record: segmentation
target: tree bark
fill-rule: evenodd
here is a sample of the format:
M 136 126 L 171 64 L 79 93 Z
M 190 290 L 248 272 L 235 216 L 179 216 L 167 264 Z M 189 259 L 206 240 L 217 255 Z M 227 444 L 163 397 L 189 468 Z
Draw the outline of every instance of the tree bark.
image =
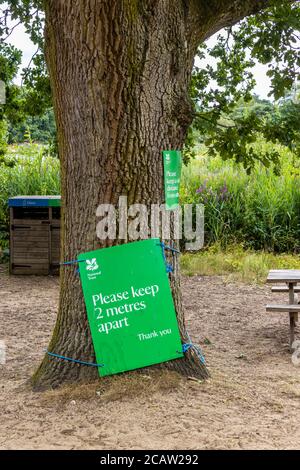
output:
M 211 2 L 215 6 L 207 7 L 207 2 L 196 0 L 48 0 L 46 8 L 46 29 L 45 33 L 46 55 L 51 81 L 58 132 L 59 150 L 61 161 L 63 210 L 62 253 L 63 261 L 76 259 L 79 253 L 109 246 L 96 238 L 96 210 L 99 204 L 108 203 L 117 205 L 120 196 L 128 196 L 128 204 L 139 203 L 150 205 L 163 202 L 163 169 L 161 152 L 165 149 L 180 149 L 183 145 L 193 112 L 188 93 L 194 58 L 199 43 L 224 22 L 228 22 L 227 6 L 232 6 L 231 23 L 239 19 L 241 2 Z M 94 353 L 79 279 L 74 267 L 61 268 L 59 314 L 48 351 L 94 363 Z M 96 379 L 97 369 L 49 358 L 47 355 L 32 379 L 36 388 L 55 387 L 64 382 Z M 172 361 L 166 365 L 185 374 L 204 378 L 208 376 L 207 370 L 190 350 L 183 360 Z M 183 311 L 181 301 L 178 262 L 171 282 L 182 340 L 186 341 Z

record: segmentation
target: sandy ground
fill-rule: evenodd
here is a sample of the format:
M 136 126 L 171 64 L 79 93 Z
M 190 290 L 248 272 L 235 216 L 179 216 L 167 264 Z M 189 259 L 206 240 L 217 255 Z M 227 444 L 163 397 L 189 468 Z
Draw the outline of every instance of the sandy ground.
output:
M 183 279 L 184 300 L 188 319 L 188 329 L 194 341 L 201 345 L 206 357 L 212 377 L 205 383 L 183 380 L 170 374 L 166 380 L 155 374 L 131 380 L 115 382 L 105 390 L 99 383 L 43 393 L 33 393 L 26 382 L 41 359 L 55 321 L 58 298 L 58 279 L 38 277 L 8 277 L 4 267 L 0 267 L 0 339 L 7 343 L 7 364 L 0 367 L 0 449 L 241 449 L 300 449 L 300 367 L 293 366 L 288 349 L 288 320 L 285 314 L 266 315 L 264 307 L 266 303 L 273 300 L 270 288 L 229 283 L 222 277 L 196 277 Z

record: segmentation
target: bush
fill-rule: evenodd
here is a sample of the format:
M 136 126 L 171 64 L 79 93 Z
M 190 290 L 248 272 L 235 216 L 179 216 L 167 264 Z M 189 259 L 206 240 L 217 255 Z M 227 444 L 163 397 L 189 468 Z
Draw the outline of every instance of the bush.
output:
M 21 195 L 60 195 L 60 163 L 57 158 L 47 157 L 43 155 L 43 147 L 36 144 L 27 145 L 10 146 L 8 154 L 6 157 L 6 163 L 0 164 L 0 247 L 8 247 L 9 221 L 8 198 Z
M 224 275 L 230 281 L 239 281 L 249 283 L 265 283 L 269 269 L 300 269 L 300 256 L 291 254 L 275 254 L 262 251 L 245 250 L 242 245 L 228 245 L 224 251 L 218 243 L 205 250 L 198 253 L 190 254 L 185 253 L 180 257 L 182 272 L 186 275 L 190 276 L 197 275 Z
M 219 158 L 210 158 L 206 156 L 200 156 L 183 170 L 183 182 L 181 190 L 181 203 L 203 203 L 205 207 L 205 245 L 209 246 L 217 242 L 224 248 L 233 243 L 242 243 L 245 248 L 260 249 L 277 252 L 300 252 L 300 197 L 299 162 L 294 162 L 294 156 L 285 148 L 277 146 L 281 154 L 282 164 L 281 174 L 277 175 L 273 168 L 266 168 L 258 164 L 249 176 L 242 166 L 228 162 L 224 162 Z M 256 145 L 267 145 L 262 142 Z

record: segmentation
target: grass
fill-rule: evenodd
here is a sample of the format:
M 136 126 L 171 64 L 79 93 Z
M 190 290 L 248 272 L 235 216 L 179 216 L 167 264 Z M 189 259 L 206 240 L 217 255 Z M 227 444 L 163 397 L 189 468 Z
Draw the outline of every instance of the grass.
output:
M 6 164 L 0 164 L 0 248 L 6 248 L 8 244 L 8 198 L 20 195 L 55 195 L 60 194 L 60 163 L 58 159 L 45 155 L 43 146 L 36 144 L 26 144 L 22 145 L 16 145 L 10 146 L 6 158 Z
M 280 175 L 275 174 L 273 167 L 265 168 L 258 164 L 249 176 L 242 166 L 232 162 L 224 162 L 219 157 L 209 158 L 203 148 L 196 159 L 183 169 L 181 192 L 181 203 L 203 203 L 205 207 L 205 246 L 210 249 L 198 254 L 184 255 L 182 259 L 183 270 L 188 274 L 223 274 L 246 281 L 262 282 L 269 268 L 284 267 L 299 267 L 300 239 L 300 163 L 291 152 L 279 145 L 275 147 L 281 155 L 282 166 Z M 60 194 L 60 163 L 58 159 L 45 155 L 45 148 L 37 144 L 10 145 L 6 159 L 9 165 L 0 165 L 0 248 L 8 248 L 8 198 L 18 195 L 47 195 Z M 256 144 L 267 148 L 269 144 L 262 141 Z M 268 252 L 281 253 L 279 257 Z M 296 253 L 291 256 L 284 253 Z
M 103 378 L 91 383 L 74 384 L 66 385 L 56 389 L 43 392 L 42 396 L 42 400 L 45 405 L 57 404 L 62 405 L 72 402 L 83 401 L 95 399 L 102 404 L 117 401 L 129 399 L 138 396 L 148 398 L 158 392 L 167 393 L 176 389 L 182 384 L 182 378 L 178 373 L 164 370 L 148 369 L 142 373 L 138 371 L 132 371 L 128 373 Z
M 300 252 L 300 161 L 289 151 L 285 148 L 278 145 L 276 147 L 281 156 L 281 174 L 276 174 L 273 167 L 267 168 L 258 163 L 249 175 L 242 166 L 232 162 L 225 162 L 219 157 L 212 158 L 207 156 L 204 149 L 183 171 L 181 194 L 181 203 L 202 203 L 205 207 L 205 245 L 209 246 L 219 242 L 223 248 L 234 243 L 241 243 L 247 248 L 270 251 L 279 253 L 292 252 Z M 263 141 L 256 144 L 267 148 L 268 144 Z
M 235 245 L 229 246 L 224 251 L 218 243 L 205 250 L 198 253 L 188 254 L 181 255 L 181 265 L 182 273 L 188 276 L 201 275 L 225 275 L 227 279 L 246 283 L 257 284 L 265 283 L 269 269 L 300 269 L 300 256 L 291 254 L 274 254 L 262 251 L 246 250 L 240 245 Z

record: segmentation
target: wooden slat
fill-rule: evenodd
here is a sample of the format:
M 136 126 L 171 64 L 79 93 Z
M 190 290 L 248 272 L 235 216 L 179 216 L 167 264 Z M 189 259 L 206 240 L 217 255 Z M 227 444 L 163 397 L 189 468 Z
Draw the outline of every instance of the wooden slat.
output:
M 18 249 L 22 249 L 25 251 L 32 249 L 32 242 L 30 241 L 25 241 L 21 239 L 17 239 L 19 240 L 14 240 L 14 250 Z M 39 249 L 44 248 L 48 250 L 48 240 L 44 239 L 46 240 L 35 240 L 35 241 L 34 245 L 35 249 Z
M 281 273 L 285 274 L 286 273 L 298 275 L 300 274 L 300 270 L 290 269 L 282 269 L 278 270 L 271 270 L 270 269 L 269 274 L 283 274 Z
M 269 312 L 285 312 L 289 313 L 290 312 L 295 313 L 300 312 L 300 305 L 277 304 L 278 305 L 274 304 L 275 305 L 267 305 L 266 307 L 266 311 Z
M 48 250 L 47 248 L 39 249 L 37 248 L 35 249 L 34 250 L 32 246 L 30 250 L 23 249 L 25 248 L 14 249 L 14 257 L 19 257 L 24 256 L 27 258 L 26 259 L 31 257 L 34 259 L 37 257 L 42 257 L 46 259 L 48 259 Z
M 279 270 L 271 270 L 269 271 L 269 275 L 279 275 L 284 274 L 295 275 L 299 276 L 300 274 L 300 270 L 288 269 L 281 269 Z
M 13 241 L 28 241 L 26 242 L 33 240 L 39 240 L 44 241 L 49 239 L 49 236 L 47 232 L 39 232 L 41 233 L 33 232 L 24 232 L 20 231 L 20 232 L 14 234 Z
M 272 292 L 279 293 L 284 292 L 288 293 L 289 291 L 289 290 L 288 286 L 273 286 L 272 288 Z M 294 287 L 294 293 L 300 293 L 300 287 Z
M 22 225 L 14 225 L 13 228 L 13 232 L 17 233 L 19 232 L 23 232 L 27 233 L 30 232 L 34 233 L 38 232 L 45 232 L 45 233 L 49 231 L 49 226 L 45 225 L 36 225 L 24 224 L 24 226 Z
M 294 283 L 300 282 L 300 270 L 271 270 L 268 275 L 267 280 L 268 283 L 275 283 L 279 282 Z
M 44 257 L 42 258 L 35 257 L 33 258 L 32 256 L 27 258 L 24 256 L 21 257 L 17 256 L 13 256 L 12 261 L 13 264 L 22 265 L 36 264 L 39 265 L 45 265 L 49 264 L 49 260 Z
M 49 269 L 39 265 L 30 265 L 26 266 L 12 266 L 11 273 L 15 275 L 48 275 L 49 273 Z
M 30 226 L 46 226 L 50 224 L 51 223 L 47 220 L 43 220 L 37 219 L 36 220 L 32 219 L 13 219 L 11 222 L 12 225 L 23 226 L 21 225 Z
M 40 230 L 42 231 L 37 231 L 27 230 L 29 231 L 17 230 L 19 231 L 15 231 L 13 235 L 15 241 L 16 240 L 21 240 L 26 241 L 32 238 L 49 238 L 49 233 L 46 231 Z

